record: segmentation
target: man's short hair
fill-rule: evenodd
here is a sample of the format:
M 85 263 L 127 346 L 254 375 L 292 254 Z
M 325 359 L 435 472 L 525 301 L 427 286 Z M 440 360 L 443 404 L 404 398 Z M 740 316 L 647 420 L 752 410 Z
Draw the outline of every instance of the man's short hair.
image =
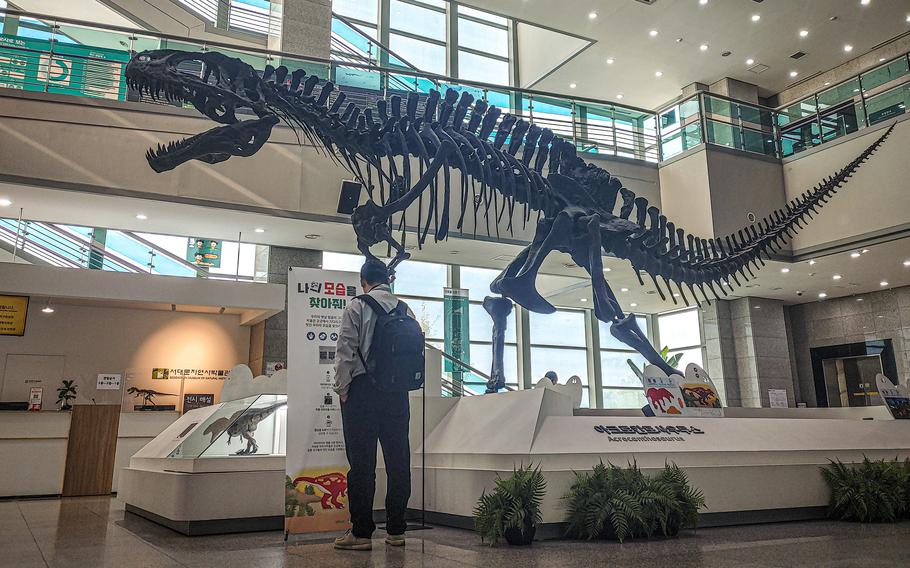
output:
M 389 275 L 387 266 L 381 261 L 377 259 L 368 259 L 363 265 L 360 270 L 360 277 L 362 281 L 372 285 L 389 283 Z

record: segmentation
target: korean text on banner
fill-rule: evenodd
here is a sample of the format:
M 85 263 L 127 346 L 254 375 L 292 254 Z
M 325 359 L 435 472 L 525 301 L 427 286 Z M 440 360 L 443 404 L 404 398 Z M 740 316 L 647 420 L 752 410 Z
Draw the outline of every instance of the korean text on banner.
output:
M 358 273 L 293 267 L 288 274 L 288 423 L 286 470 L 286 533 L 297 533 L 344 530 L 350 526 L 347 508 L 347 462 L 345 453 L 339 398 L 333 390 L 335 349 L 344 309 L 358 293 L 359 277 Z

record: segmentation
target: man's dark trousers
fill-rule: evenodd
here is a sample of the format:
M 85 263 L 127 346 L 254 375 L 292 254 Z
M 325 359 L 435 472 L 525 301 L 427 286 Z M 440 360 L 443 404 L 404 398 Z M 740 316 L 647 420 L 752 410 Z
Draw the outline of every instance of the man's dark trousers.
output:
M 377 451 L 377 440 L 381 446 L 387 473 L 387 492 L 385 504 L 388 534 L 402 535 L 406 529 L 405 514 L 411 490 L 410 466 L 409 429 L 410 408 L 407 392 L 390 393 L 377 390 L 366 376 L 357 376 L 350 385 L 347 400 L 342 406 L 343 427 L 347 458 L 350 466 L 348 477 L 348 497 L 353 535 L 360 538 L 370 538 L 375 529 L 372 515 L 375 490 Z

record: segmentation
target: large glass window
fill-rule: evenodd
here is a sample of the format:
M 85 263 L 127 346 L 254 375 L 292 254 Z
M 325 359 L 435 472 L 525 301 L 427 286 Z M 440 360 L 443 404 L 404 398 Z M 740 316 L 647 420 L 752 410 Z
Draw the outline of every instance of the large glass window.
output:
M 583 395 L 582 406 L 590 406 L 588 366 L 584 311 L 578 310 L 559 310 L 551 314 L 529 313 L 529 335 L 532 383 L 536 383 L 548 371 L 556 371 L 561 383 L 565 383 L 571 376 L 576 375 L 581 379 L 583 386 Z
M 657 316 L 657 327 L 661 345 L 669 348 L 669 355 L 672 356 L 678 353 L 682 353 L 682 357 L 675 367 L 680 370 L 684 370 L 689 363 L 694 363 L 700 366 L 704 367 L 703 354 L 703 342 L 698 309 L 691 309 L 663 314 Z M 719 382 L 715 382 L 720 390 L 724 387 Z

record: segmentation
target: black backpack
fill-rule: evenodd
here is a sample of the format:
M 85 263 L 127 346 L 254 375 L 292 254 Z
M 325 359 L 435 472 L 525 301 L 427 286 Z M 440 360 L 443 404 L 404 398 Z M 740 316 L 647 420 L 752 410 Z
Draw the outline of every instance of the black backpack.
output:
M 388 392 L 403 392 L 417 390 L 423 386 L 425 370 L 425 351 L 424 334 L 418 322 L 408 314 L 408 306 L 401 301 L 387 313 L 375 298 L 367 294 L 361 294 L 358 298 L 363 301 L 373 310 L 377 317 L 368 356 L 366 360 L 358 347 L 358 355 L 365 368 L 369 380 L 377 390 Z

